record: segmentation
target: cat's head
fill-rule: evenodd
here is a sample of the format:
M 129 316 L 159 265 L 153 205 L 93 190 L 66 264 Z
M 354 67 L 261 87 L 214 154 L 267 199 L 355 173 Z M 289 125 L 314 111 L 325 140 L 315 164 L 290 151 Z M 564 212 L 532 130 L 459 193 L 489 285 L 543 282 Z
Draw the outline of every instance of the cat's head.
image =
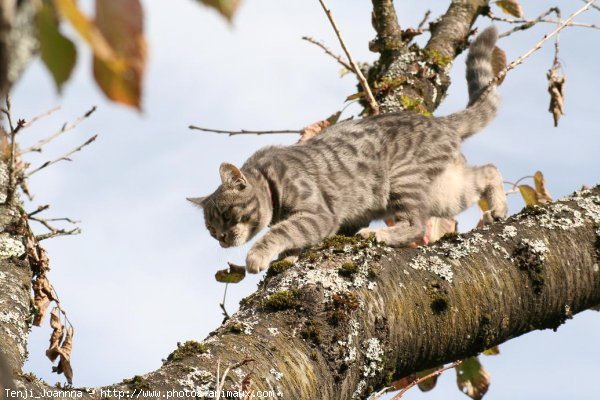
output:
M 270 197 L 266 186 L 261 186 L 258 182 L 254 182 L 243 174 L 237 167 L 228 163 L 222 163 L 219 170 L 222 183 L 215 192 L 206 197 L 188 198 L 192 203 L 203 208 L 206 227 L 212 236 L 217 239 L 222 247 L 240 246 L 248 241 L 269 224 L 271 217 Z

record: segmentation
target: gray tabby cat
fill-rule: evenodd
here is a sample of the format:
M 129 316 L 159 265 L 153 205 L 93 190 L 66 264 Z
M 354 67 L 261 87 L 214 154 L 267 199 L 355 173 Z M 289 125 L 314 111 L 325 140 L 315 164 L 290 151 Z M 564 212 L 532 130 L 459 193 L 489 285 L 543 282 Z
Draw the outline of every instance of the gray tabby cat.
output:
M 357 234 L 394 246 L 406 245 L 422 237 L 429 217 L 453 217 L 482 198 L 489 203 L 491 218 L 506 218 L 507 208 L 501 175 L 494 165 L 468 166 L 459 149 L 462 140 L 484 128 L 496 114 L 499 100 L 494 86 L 485 89 L 493 78 L 491 55 L 497 39 L 497 29 L 490 27 L 481 33 L 470 46 L 467 62 L 467 77 L 470 100 L 467 109 L 444 117 L 427 117 L 412 113 L 393 113 L 338 123 L 328 128 L 304 144 L 284 147 L 274 146 L 263 148 L 250 157 L 240 169 L 225 162 L 220 167 L 221 185 L 208 197 L 187 199 L 203 208 L 206 226 L 211 234 L 224 247 L 237 246 L 246 243 L 262 229 L 271 226 L 270 230 L 254 244 L 247 255 L 246 267 L 249 272 L 256 273 L 268 267 L 273 258 L 283 253 L 316 244 L 339 231 L 354 231 L 368 225 L 371 220 L 394 217 L 397 225 L 378 229 L 363 228 Z

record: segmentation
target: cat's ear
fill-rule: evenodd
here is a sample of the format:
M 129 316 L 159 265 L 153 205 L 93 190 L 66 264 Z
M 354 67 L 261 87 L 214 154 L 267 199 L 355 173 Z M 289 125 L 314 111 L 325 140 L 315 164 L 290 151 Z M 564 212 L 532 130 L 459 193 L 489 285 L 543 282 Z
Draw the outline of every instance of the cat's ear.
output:
M 199 197 L 191 198 L 193 197 L 188 197 L 187 200 L 193 203 L 193 204 L 202 208 L 204 207 L 204 203 L 207 197 Z
M 235 166 L 231 164 L 227 163 L 222 163 L 219 170 L 220 175 L 222 182 L 224 186 L 232 187 L 238 189 L 242 189 L 247 186 L 247 182 L 246 178 L 240 170 Z

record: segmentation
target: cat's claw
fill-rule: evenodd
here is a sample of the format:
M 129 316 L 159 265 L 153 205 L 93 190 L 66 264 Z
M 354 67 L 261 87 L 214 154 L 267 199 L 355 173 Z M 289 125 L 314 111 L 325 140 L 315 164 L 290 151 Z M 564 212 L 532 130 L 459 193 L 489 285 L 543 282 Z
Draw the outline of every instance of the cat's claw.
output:
M 265 253 L 265 252 L 255 250 L 255 251 L 251 250 L 248 254 L 246 260 L 246 270 L 250 273 L 254 273 L 254 274 L 258 273 L 263 270 L 268 268 L 271 260 L 272 260 L 273 256 Z

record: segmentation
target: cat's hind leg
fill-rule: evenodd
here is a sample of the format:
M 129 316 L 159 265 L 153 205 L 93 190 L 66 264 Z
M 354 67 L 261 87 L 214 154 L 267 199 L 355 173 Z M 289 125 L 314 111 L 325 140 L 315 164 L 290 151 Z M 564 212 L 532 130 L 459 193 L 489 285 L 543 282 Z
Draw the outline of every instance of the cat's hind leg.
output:
M 359 230 L 358 235 L 366 238 L 373 237 L 379 242 L 384 242 L 389 246 L 397 247 L 406 246 L 422 238 L 425 233 L 429 210 L 429 203 L 427 199 L 424 195 L 425 192 L 419 188 L 412 191 L 406 191 L 401 195 L 396 196 L 392 195 L 388 208 L 394 217 L 395 225 L 376 229 L 366 228 Z
M 491 216 L 493 220 L 505 219 L 507 216 L 507 201 L 504 189 L 502 176 L 494 164 L 487 164 L 482 166 L 471 167 L 473 175 L 473 182 L 476 189 L 480 195 L 480 198 L 486 202 L 489 208 Z

